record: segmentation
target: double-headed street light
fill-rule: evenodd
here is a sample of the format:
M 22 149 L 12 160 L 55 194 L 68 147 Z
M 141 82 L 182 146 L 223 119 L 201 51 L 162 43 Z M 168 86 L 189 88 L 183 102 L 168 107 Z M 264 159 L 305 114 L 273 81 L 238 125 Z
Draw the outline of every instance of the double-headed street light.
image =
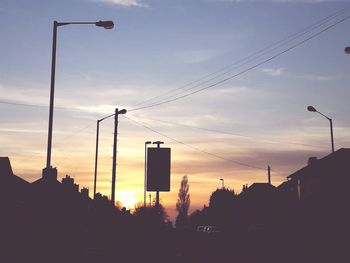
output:
M 312 112 L 316 112 L 323 116 L 324 117 L 329 120 L 330 124 L 331 141 L 332 154 L 333 152 L 334 154 L 334 145 L 333 130 L 333 126 L 332 119 L 318 111 L 317 109 L 312 106 L 308 106 L 307 109 L 308 111 Z
M 108 21 L 86 22 L 60 22 L 54 21 L 53 26 L 53 30 L 52 53 L 51 76 L 50 99 L 49 116 L 48 135 L 47 154 L 46 169 L 46 173 L 50 174 L 51 162 L 51 158 L 52 136 L 53 119 L 54 99 L 55 76 L 56 57 L 56 53 L 57 33 L 57 28 L 60 26 L 68 25 L 72 24 L 77 25 L 84 25 L 89 24 L 93 25 L 107 29 L 113 29 L 114 25 L 113 21 Z

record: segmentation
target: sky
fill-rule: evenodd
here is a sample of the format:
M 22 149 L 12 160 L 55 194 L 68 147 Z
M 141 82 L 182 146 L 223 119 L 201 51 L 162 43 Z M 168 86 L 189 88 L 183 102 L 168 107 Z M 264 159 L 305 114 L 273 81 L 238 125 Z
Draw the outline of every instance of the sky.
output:
M 175 215 L 175 204 L 182 176 L 187 175 L 189 179 L 192 211 L 208 203 L 210 194 L 221 186 L 220 178 L 224 178 L 225 186 L 239 193 L 243 185 L 267 181 L 267 165 L 272 166 L 272 183 L 277 186 L 290 174 L 306 165 L 308 158 L 314 156 L 321 158 L 331 152 L 328 120 L 316 113 L 307 112 L 306 107 L 311 104 L 327 116 L 333 118 L 336 149 L 350 146 L 349 86 L 350 56 L 344 53 L 344 48 L 350 45 L 350 1 L 312 0 L 178 0 L 83 0 L 37 1 L 1 0 L 0 5 L 0 156 L 9 156 L 15 174 L 31 182 L 39 179 L 46 160 L 47 132 L 53 20 L 63 22 L 113 20 L 116 28 L 108 30 L 90 25 L 67 25 L 58 28 L 52 165 L 57 167 L 60 179 L 68 173 L 82 187 L 89 187 L 92 194 L 96 130 L 96 120 L 113 113 L 116 107 L 128 109 L 128 114 L 119 117 L 118 156 L 116 198 L 129 207 L 143 200 L 144 160 L 144 142 L 161 140 L 172 149 L 171 188 L 170 193 L 161 193 L 161 200 L 172 220 Z M 113 133 L 113 118 L 101 122 L 98 179 L 97 190 L 110 197 Z

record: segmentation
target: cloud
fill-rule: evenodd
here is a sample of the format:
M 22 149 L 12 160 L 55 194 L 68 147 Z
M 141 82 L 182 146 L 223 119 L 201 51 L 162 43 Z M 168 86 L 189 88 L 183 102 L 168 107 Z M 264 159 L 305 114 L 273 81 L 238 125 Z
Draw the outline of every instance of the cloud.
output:
M 283 74 L 284 70 L 284 68 L 267 68 L 263 69 L 260 71 L 270 76 L 281 76 Z
M 107 4 L 120 6 L 125 7 L 148 7 L 148 4 L 145 3 L 141 0 L 94 0 L 95 2 L 99 2 Z
M 200 50 L 196 49 L 198 50 L 192 50 L 182 51 L 174 54 L 173 57 L 175 61 L 179 63 L 192 64 L 200 63 L 208 61 L 217 56 L 219 52 L 214 50 L 206 50 L 204 49 Z
M 300 78 L 313 81 L 330 81 L 334 80 L 338 78 L 338 76 L 326 76 L 322 75 L 308 74 L 303 74 L 299 76 Z

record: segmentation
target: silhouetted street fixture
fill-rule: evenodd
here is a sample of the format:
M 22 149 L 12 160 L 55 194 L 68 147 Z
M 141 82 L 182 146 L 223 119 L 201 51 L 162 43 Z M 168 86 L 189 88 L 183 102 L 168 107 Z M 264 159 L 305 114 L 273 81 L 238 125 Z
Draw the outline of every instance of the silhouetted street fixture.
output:
M 101 122 L 106 119 L 111 117 L 115 115 L 113 114 L 111 114 L 101 119 L 97 120 L 96 141 L 96 145 L 95 158 L 95 162 L 94 179 L 94 187 L 93 198 L 95 198 L 96 192 L 97 178 L 97 174 L 98 158 L 98 154 L 99 136 L 99 126 L 100 122 Z
M 60 22 L 54 21 L 53 26 L 53 32 L 52 53 L 51 76 L 50 99 L 49 116 L 48 135 L 47 156 L 46 167 L 46 171 L 49 173 L 51 166 L 51 158 L 52 136 L 53 120 L 54 98 L 55 75 L 56 58 L 56 54 L 57 32 L 57 28 L 60 26 L 75 24 L 79 25 L 92 24 L 107 29 L 111 29 L 115 26 L 114 25 L 113 21 L 109 21 L 87 22 Z
M 118 116 L 121 114 L 126 114 L 127 112 L 127 110 L 126 109 L 118 110 L 118 108 L 115 109 L 115 115 L 114 113 L 115 119 L 114 135 L 113 154 L 112 175 L 112 180 L 111 199 L 114 206 L 115 204 L 115 192 L 116 174 L 116 169 L 117 151 L 117 145 L 118 127 Z
M 156 194 L 156 204 L 155 202 L 156 206 L 159 206 L 160 202 L 159 191 L 157 191 Z M 156 141 L 152 143 L 157 145 L 157 148 L 160 148 L 160 145 L 165 143 L 161 141 Z
M 323 114 L 317 110 L 312 106 L 308 106 L 307 109 L 308 111 L 312 112 L 316 112 L 323 116 L 327 119 L 329 120 L 330 124 L 331 141 L 332 154 L 333 152 L 334 154 L 334 147 L 333 130 L 333 126 L 332 119 Z
M 344 50 L 346 54 L 350 54 L 350 47 L 346 47 Z
M 271 184 L 271 168 L 268 164 L 268 184 Z
M 222 181 L 222 187 L 224 190 L 224 179 L 222 178 L 220 178 L 220 181 Z
M 146 207 L 146 199 L 147 183 L 147 145 L 153 143 L 150 141 L 146 141 L 145 144 L 145 155 L 144 172 L 144 207 Z

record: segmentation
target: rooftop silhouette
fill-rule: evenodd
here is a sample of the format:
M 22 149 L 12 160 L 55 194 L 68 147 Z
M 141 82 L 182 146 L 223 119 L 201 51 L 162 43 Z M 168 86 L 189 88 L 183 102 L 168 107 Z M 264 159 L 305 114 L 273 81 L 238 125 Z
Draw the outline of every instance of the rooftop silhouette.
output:
M 350 149 L 340 149 L 320 159 L 310 158 L 306 166 L 288 176 L 286 181 L 276 187 L 269 183 L 255 183 L 243 186 L 243 191 L 239 194 L 225 187 L 215 190 L 210 197 L 209 206 L 188 216 L 185 212 L 177 229 L 173 228 L 162 205 L 143 207 L 138 207 L 133 215 L 125 208 L 119 209 L 105 196 L 97 193 L 94 199 L 89 198 L 89 189 L 84 188 L 80 191 L 72 176 L 66 175 L 60 183 L 57 179 L 57 169 L 51 168 L 55 173 L 53 177 L 42 177 L 30 184 L 13 173 L 9 158 L 0 156 L 0 194 L 1 224 L 2 260 L 16 262 L 93 262 L 101 260 L 117 260 L 136 262 L 146 258 L 156 262 L 172 261 L 195 262 L 219 261 L 231 259 L 233 255 L 240 262 L 320 262 L 325 259 L 340 259 L 346 252 L 344 240 L 347 236 L 349 216 L 346 209 L 349 198 L 348 185 L 349 181 Z M 188 189 L 185 183 L 181 195 L 187 196 Z M 284 255 L 289 255 L 287 261 Z

